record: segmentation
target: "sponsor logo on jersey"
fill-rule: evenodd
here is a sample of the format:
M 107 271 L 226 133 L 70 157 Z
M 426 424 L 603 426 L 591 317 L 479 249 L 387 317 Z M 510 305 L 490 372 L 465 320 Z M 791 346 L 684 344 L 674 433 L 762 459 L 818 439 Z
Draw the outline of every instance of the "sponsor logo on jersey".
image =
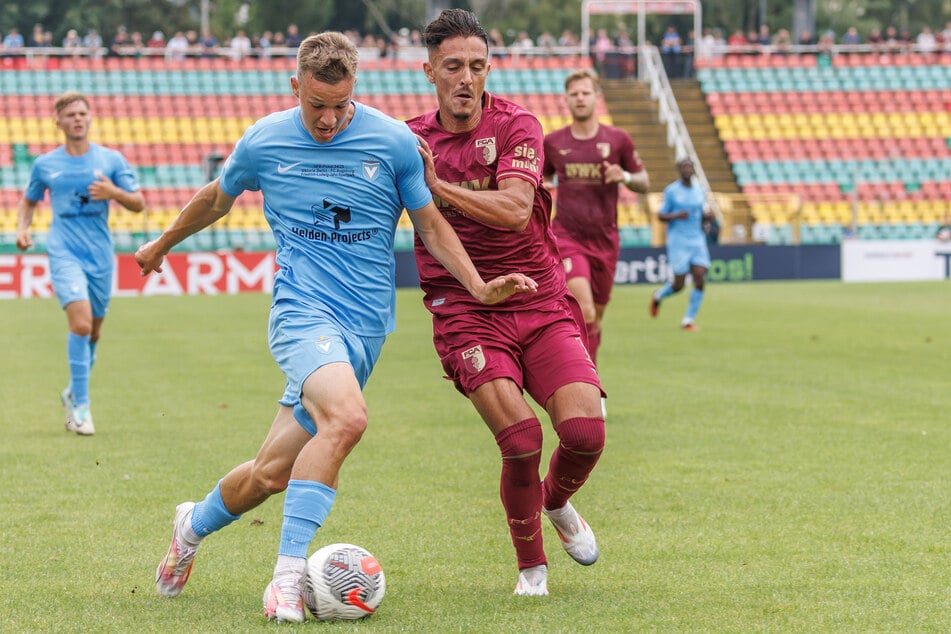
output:
M 539 174 L 539 160 L 541 153 L 538 149 L 528 144 L 522 144 L 515 148 L 512 161 L 512 167 L 516 169 L 522 169 L 534 172 Z
M 335 230 L 339 230 L 341 223 L 349 223 L 351 219 L 351 211 L 349 207 L 335 203 L 334 201 L 324 198 L 322 205 L 312 205 L 311 209 L 314 215 L 314 224 L 333 224 Z
M 377 227 L 361 230 L 341 230 L 341 226 L 351 222 L 352 216 L 350 207 L 326 198 L 319 204 L 311 205 L 314 221 L 313 226 L 291 226 L 290 230 L 294 234 L 309 241 L 351 245 L 368 240 L 377 235 L 380 231 Z M 332 223 L 334 229 L 329 229 Z
M 566 177 L 570 179 L 583 180 L 590 180 L 599 182 L 603 180 L 602 169 L 602 165 L 594 163 L 586 163 L 566 163 L 564 167 Z

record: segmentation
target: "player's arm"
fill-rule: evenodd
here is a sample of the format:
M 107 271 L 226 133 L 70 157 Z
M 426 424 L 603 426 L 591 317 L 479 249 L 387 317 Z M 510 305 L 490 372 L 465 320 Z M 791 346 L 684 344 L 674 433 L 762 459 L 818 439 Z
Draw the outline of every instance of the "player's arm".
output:
M 668 191 L 665 191 L 663 195 L 663 201 L 661 207 L 658 212 L 658 217 L 661 221 L 666 222 L 673 220 L 685 219 L 689 217 L 689 212 L 685 210 L 678 211 L 673 209 L 674 205 L 674 202 Z
M 498 182 L 498 190 L 474 191 L 440 180 L 436 183 L 431 183 L 430 188 L 434 194 L 450 204 L 465 211 L 468 215 L 493 226 L 520 232 L 527 227 L 532 214 L 535 192 L 534 185 L 520 178 L 511 177 Z
M 144 275 L 152 271 L 162 272 L 161 266 L 164 258 L 174 246 L 213 223 L 228 213 L 235 202 L 235 198 L 225 193 L 220 187 L 219 180 L 215 179 L 201 188 L 185 206 L 175 220 L 163 232 L 158 238 L 139 247 L 134 256 Z
M 649 176 L 646 169 L 642 169 L 636 172 L 632 172 L 624 171 L 623 184 L 632 192 L 644 194 L 648 192 L 650 185 Z
M 486 283 L 479 274 L 455 232 L 436 207 L 431 201 L 425 208 L 408 212 L 415 229 L 425 247 L 470 293 L 474 297 L 484 304 L 496 304 L 517 293 L 537 291 L 537 285 L 534 280 L 520 273 L 513 273 L 500 276 Z
M 518 231 L 525 230 L 532 215 L 535 192 L 534 185 L 520 178 L 513 177 L 499 181 L 497 190 L 473 191 L 440 179 L 435 172 L 433 153 L 424 138 L 418 136 L 420 143 L 418 149 L 424 160 L 426 182 L 433 194 L 449 204 L 465 211 L 468 215 L 493 226 Z
M 139 212 L 143 210 L 145 206 L 145 199 L 140 191 L 129 192 L 116 185 L 113 181 L 103 174 L 99 173 L 96 180 L 88 187 L 88 191 L 92 200 L 114 200 L 130 211 Z
M 33 245 L 30 229 L 37 204 L 37 201 L 30 200 L 24 196 L 19 202 L 17 208 L 17 225 L 16 246 L 21 250 L 26 250 L 32 247 Z
M 661 221 L 666 222 L 670 221 L 675 220 L 685 219 L 689 217 L 689 212 L 685 210 L 681 211 L 659 212 L 658 217 Z
M 649 190 L 649 178 L 645 168 L 638 171 L 632 172 L 626 170 L 619 164 L 613 164 L 606 161 L 603 164 L 605 183 L 621 183 L 631 191 L 638 193 L 647 193 Z

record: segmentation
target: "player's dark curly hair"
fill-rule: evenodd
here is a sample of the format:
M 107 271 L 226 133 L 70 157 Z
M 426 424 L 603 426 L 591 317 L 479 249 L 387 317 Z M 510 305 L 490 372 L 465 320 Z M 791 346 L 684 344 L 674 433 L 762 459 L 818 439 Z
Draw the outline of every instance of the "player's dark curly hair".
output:
M 427 50 L 432 51 L 438 48 L 444 40 L 456 37 L 477 37 L 483 40 L 488 48 L 488 35 L 477 18 L 472 12 L 462 9 L 445 9 L 430 23 L 424 28 L 423 37 Z

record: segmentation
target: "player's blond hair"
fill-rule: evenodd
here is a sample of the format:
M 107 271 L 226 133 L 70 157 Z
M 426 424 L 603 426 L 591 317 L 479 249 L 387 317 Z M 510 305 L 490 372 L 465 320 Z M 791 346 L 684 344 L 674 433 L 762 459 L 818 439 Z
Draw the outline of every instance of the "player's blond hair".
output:
M 566 91 L 569 89 L 570 85 L 576 81 L 587 79 L 591 81 L 596 92 L 600 92 L 601 88 L 599 78 L 597 74 L 594 70 L 585 68 L 572 72 L 565 80 L 564 86 Z
M 297 56 L 297 71 L 299 79 L 309 75 L 322 82 L 330 84 L 336 84 L 344 80 L 356 77 L 359 55 L 357 48 L 347 36 L 340 32 L 328 31 L 307 37 L 300 45 Z
M 54 108 L 57 115 L 58 115 L 68 106 L 78 101 L 83 102 L 88 109 L 90 106 L 89 102 L 85 95 L 77 91 L 67 91 L 60 95 L 54 103 Z

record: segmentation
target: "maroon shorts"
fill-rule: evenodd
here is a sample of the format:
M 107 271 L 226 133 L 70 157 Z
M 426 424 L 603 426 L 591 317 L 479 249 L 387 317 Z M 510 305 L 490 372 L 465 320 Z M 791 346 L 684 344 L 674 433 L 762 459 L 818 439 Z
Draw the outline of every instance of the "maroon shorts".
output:
M 464 314 L 433 317 L 434 343 L 448 379 L 452 380 L 459 391 L 467 396 L 480 386 L 494 379 L 509 378 L 543 407 L 558 388 L 577 382 L 588 383 L 601 388 L 596 368 L 587 352 L 580 310 L 573 298 L 566 296 L 538 309 L 525 311 L 472 311 Z
M 599 305 L 606 305 L 609 301 L 613 285 L 618 256 L 618 251 L 609 252 L 599 249 L 594 249 L 565 236 L 559 235 L 557 241 L 557 247 L 565 269 L 567 279 L 580 277 L 588 280 L 592 290 L 592 296 L 595 303 Z

